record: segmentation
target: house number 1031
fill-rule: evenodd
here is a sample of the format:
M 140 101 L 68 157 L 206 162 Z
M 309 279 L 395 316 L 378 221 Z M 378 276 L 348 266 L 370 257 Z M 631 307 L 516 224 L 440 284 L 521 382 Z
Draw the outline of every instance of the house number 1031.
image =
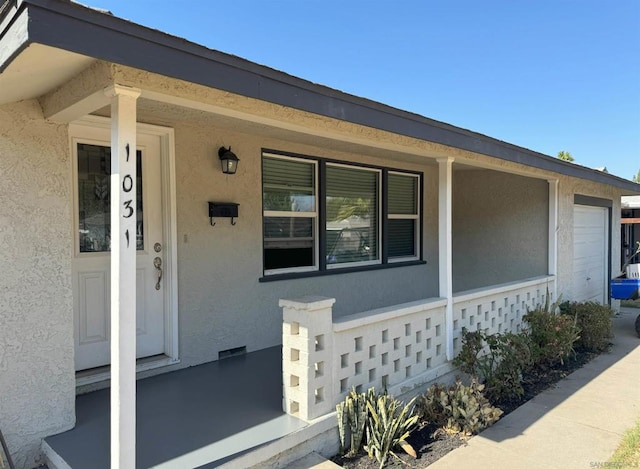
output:
M 125 174 L 122 180 L 122 189 L 125 194 L 131 193 L 134 183 L 132 176 L 129 174 Z M 123 218 L 127 219 L 132 217 L 135 212 L 135 210 L 132 206 L 133 199 L 128 199 L 123 202 L 124 209 Z M 125 232 L 125 235 L 127 243 L 127 249 L 130 245 L 130 234 L 128 228 Z M 126 146 L 126 158 L 127 164 L 129 161 L 129 143 Z

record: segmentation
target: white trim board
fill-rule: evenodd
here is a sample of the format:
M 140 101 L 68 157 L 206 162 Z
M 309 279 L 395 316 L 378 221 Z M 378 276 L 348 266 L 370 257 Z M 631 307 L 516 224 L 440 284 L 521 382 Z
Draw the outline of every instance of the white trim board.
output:
M 137 123 L 137 133 L 160 137 L 160 151 L 162 178 L 161 182 L 163 198 L 162 207 L 165 260 L 165 276 L 167 288 L 164 289 L 164 296 L 165 312 L 164 316 L 165 330 L 165 339 L 164 358 L 146 363 L 142 363 L 135 368 L 138 372 L 179 363 L 178 296 L 177 265 L 177 218 L 175 168 L 175 140 L 174 129 L 149 124 Z M 111 119 L 97 116 L 86 116 L 69 124 L 70 134 L 78 132 L 71 132 L 72 127 L 78 128 L 111 129 Z M 110 372 L 104 371 L 76 379 L 76 386 L 80 386 L 110 379 Z

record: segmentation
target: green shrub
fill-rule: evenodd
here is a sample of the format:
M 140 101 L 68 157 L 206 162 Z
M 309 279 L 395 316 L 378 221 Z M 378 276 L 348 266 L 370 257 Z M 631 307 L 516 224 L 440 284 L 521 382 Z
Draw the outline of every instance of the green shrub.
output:
M 601 352 L 606 350 L 609 345 L 609 340 L 613 337 L 612 326 L 612 318 L 615 313 L 608 305 L 604 305 L 594 302 L 565 302 L 560 305 L 561 313 L 570 317 L 575 318 L 577 326 L 580 330 L 580 337 L 576 342 L 576 347 L 595 352 Z
M 384 466 L 390 454 L 396 456 L 392 449 L 399 447 L 415 458 L 417 456 L 414 449 L 405 441 L 418 420 L 419 416 L 413 414 L 413 406 L 415 398 L 405 405 L 391 396 L 384 393 L 373 399 L 367 399 L 367 408 L 369 412 L 367 424 L 367 443 L 364 447 L 370 457 L 375 457 L 380 464 L 380 469 Z
M 484 380 L 485 388 L 485 395 L 493 402 L 521 397 L 524 393 L 522 382 L 522 372 L 531 365 L 531 356 L 529 340 L 529 335 L 524 333 L 520 334 L 509 333 L 488 335 L 480 331 L 471 332 L 463 329 L 461 350 L 452 363 L 462 371 L 481 380 Z
M 456 433 L 468 436 L 479 433 L 480 431 L 496 422 L 504 412 L 500 409 L 492 406 L 483 393 L 484 386 L 472 377 L 471 385 L 465 387 L 460 380 L 448 388 L 437 384 L 430 387 L 425 394 L 421 396 L 418 402 L 418 408 L 422 420 L 436 425 L 448 433 Z
M 580 338 L 579 329 L 576 323 L 576 319 L 566 315 L 557 314 L 545 307 L 538 306 L 535 310 L 530 311 L 522 318 L 528 323 L 532 357 L 534 365 L 540 367 L 546 367 L 563 364 L 565 359 L 574 352 L 574 343 Z

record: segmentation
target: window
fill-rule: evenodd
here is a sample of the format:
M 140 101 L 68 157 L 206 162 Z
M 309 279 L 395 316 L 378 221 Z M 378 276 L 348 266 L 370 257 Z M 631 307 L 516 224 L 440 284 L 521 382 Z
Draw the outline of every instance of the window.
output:
M 110 181 L 111 169 L 110 165 L 111 151 L 110 147 L 90 144 L 77 143 L 77 176 L 79 236 L 79 252 L 110 252 L 111 246 L 110 193 Z M 144 250 L 144 227 L 142 161 L 142 152 L 137 150 L 137 176 L 136 180 L 137 202 L 136 217 L 137 221 L 136 246 L 137 250 Z
M 273 156 L 264 156 L 263 161 L 264 268 L 265 272 L 276 273 L 283 269 L 290 271 L 304 271 L 317 269 L 317 223 L 316 162 Z
M 378 223 L 380 171 L 332 164 L 327 164 L 326 173 L 326 242 L 327 248 L 326 261 L 328 269 L 337 264 L 351 263 L 351 265 L 373 263 L 379 263 L 380 259 L 379 244 L 379 228 Z
M 403 261 L 416 261 L 420 259 L 420 212 L 419 199 L 420 175 L 381 168 L 359 166 L 316 159 L 286 156 L 264 152 L 263 157 L 263 203 L 264 269 L 265 275 L 314 271 L 326 271 L 349 267 L 364 267 Z
M 418 257 L 418 222 L 419 216 L 418 179 L 417 175 L 389 172 L 388 177 L 388 256 L 391 261 Z

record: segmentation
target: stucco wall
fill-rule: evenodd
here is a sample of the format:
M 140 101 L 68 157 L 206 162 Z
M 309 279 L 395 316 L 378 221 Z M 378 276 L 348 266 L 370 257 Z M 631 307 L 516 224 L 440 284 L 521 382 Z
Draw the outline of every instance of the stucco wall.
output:
M 217 359 L 219 351 L 246 345 L 248 351 L 282 343 L 282 312 L 278 305 L 279 299 L 313 295 L 321 295 L 336 298 L 334 313 L 336 317 L 379 307 L 436 296 L 438 291 L 437 268 L 437 174 L 434 168 L 407 162 L 391 163 L 379 159 L 350 154 L 232 131 L 175 122 L 178 231 L 178 264 L 180 345 L 182 366 Z M 341 274 L 261 283 L 262 263 L 261 148 L 268 148 L 295 153 L 388 166 L 393 168 L 424 171 L 425 183 L 424 256 L 428 264 L 356 273 Z M 218 219 L 215 227 L 210 227 L 207 212 L 207 201 L 232 201 L 240 204 L 237 225 L 232 227 L 228 219 Z M 230 145 L 240 159 L 238 173 L 233 176 L 222 175 L 216 151 L 220 145 Z
M 620 266 L 621 232 L 620 228 L 621 206 L 621 191 L 613 187 L 601 184 L 592 183 L 579 179 L 567 177 L 559 177 L 558 232 L 558 293 L 563 295 L 564 299 L 573 299 L 573 218 L 574 198 L 576 194 L 608 200 L 612 201 L 611 220 L 612 230 L 610 234 L 611 238 L 611 250 L 609 254 L 612 276 L 618 275 Z M 618 304 L 617 300 L 613 302 L 614 306 Z
M 71 428 L 75 420 L 75 379 L 73 367 L 73 323 L 70 266 L 71 241 L 70 200 L 70 169 L 66 127 L 44 123 L 38 104 L 32 101 L 0 107 L 0 253 L 0 426 L 18 468 L 36 466 L 42 437 Z
M 453 172 L 453 288 L 456 292 L 528 278 L 547 274 L 548 254 L 548 182 L 543 179 L 537 179 L 489 170 L 464 170 Z

